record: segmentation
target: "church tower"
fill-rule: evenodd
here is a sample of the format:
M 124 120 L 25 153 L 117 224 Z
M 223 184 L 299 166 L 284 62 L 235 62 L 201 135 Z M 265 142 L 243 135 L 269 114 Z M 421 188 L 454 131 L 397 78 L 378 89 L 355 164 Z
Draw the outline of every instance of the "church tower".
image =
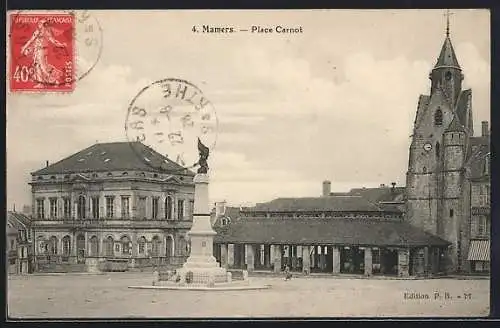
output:
M 472 124 L 471 90 L 462 90 L 462 81 L 464 77 L 453 48 L 450 36 L 448 15 L 446 30 L 446 36 L 436 63 L 429 76 L 431 82 L 430 95 L 421 95 L 419 99 L 410 148 L 406 185 L 407 189 L 406 220 L 413 225 L 427 232 L 438 236 L 452 243 L 448 255 L 448 271 L 454 271 L 458 269 L 460 241 L 460 233 L 465 211 L 461 208 L 463 196 L 463 176 L 469 137 L 473 135 Z

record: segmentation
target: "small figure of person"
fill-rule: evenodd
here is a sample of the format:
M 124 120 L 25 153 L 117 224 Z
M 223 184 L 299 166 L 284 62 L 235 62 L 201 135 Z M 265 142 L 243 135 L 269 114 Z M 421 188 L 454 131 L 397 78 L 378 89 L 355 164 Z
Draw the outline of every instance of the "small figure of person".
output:
M 284 272 L 285 274 L 285 281 L 290 280 L 291 280 L 292 276 L 292 274 L 291 273 L 288 265 L 286 265 L 285 268 Z

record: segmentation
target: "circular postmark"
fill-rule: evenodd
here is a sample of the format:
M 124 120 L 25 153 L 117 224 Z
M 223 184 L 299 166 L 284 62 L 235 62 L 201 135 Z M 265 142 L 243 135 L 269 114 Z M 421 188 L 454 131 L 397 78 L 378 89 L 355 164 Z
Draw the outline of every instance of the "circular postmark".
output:
M 97 64 L 102 53 L 103 35 L 99 21 L 86 10 L 78 10 L 74 11 L 48 11 L 44 12 L 32 11 L 19 11 L 10 15 L 9 51 L 11 65 L 9 79 L 14 90 L 24 90 L 49 89 L 72 90 L 75 83 L 87 76 Z
M 128 108 L 125 124 L 125 130 L 127 139 L 138 156 L 150 166 L 158 169 L 173 170 L 172 161 L 184 168 L 192 168 L 198 165 L 199 160 L 198 145 L 198 140 L 212 152 L 217 140 L 218 120 L 214 106 L 197 86 L 187 81 L 173 78 L 166 78 L 152 83 L 141 90 L 132 100 Z M 158 156 L 154 156 L 154 152 L 164 155 L 168 160 L 158 160 Z M 143 144 L 150 148 L 150 154 L 145 153 Z

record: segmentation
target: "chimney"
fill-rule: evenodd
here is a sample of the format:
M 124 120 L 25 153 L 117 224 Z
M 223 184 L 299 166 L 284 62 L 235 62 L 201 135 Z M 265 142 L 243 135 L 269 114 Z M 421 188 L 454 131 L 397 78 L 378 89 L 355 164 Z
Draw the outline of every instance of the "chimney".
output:
M 484 137 L 488 137 L 489 135 L 489 130 L 488 121 L 484 121 L 480 122 L 482 123 L 482 136 Z
M 393 187 L 391 189 L 394 193 L 395 190 L 396 182 L 391 182 L 391 186 Z
M 330 196 L 331 192 L 331 182 L 327 180 L 326 180 L 324 181 L 323 182 L 323 196 Z
M 215 205 L 215 213 L 217 218 L 225 214 L 225 211 L 226 201 L 222 201 L 220 202 L 216 202 Z
M 46 161 L 46 167 L 50 166 L 49 165 L 49 161 L 47 159 Z

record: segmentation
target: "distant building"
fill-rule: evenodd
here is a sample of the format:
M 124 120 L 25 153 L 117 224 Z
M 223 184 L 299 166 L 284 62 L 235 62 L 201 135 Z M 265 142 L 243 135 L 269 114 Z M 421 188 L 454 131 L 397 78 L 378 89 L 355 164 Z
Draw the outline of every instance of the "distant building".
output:
M 80 271 L 112 268 L 113 263 L 123 263 L 130 268 L 150 266 L 154 264 L 171 265 L 183 263 L 188 254 L 188 243 L 186 233 L 192 225 L 194 194 L 193 173 L 140 143 L 117 142 L 113 143 L 99 143 L 78 152 L 60 161 L 32 173 L 33 227 L 36 240 L 35 250 L 37 269 L 41 271 Z
M 462 90 L 463 73 L 456 56 L 448 32 L 437 61 L 429 76 L 431 82 L 430 95 L 421 95 L 419 99 L 410 149 L 406 187 L 407 205 L 406 220 L 413 225 L 451 242 L 446 254 L 448 272 L 489 271 L 490 189 L 490 146 L 488 122 L 482 122 L 482 136 L 474 136 L 472 106 L 472 93 L 470 89 Z
M 31 228 L 31 219 L 26 215 L 13 211 L 9 211 L 7 214 L 7 262 L 8 267 L 7 272 L 10 274 L 22 274 L 31 273 L 33 270 L 33 236 Z

